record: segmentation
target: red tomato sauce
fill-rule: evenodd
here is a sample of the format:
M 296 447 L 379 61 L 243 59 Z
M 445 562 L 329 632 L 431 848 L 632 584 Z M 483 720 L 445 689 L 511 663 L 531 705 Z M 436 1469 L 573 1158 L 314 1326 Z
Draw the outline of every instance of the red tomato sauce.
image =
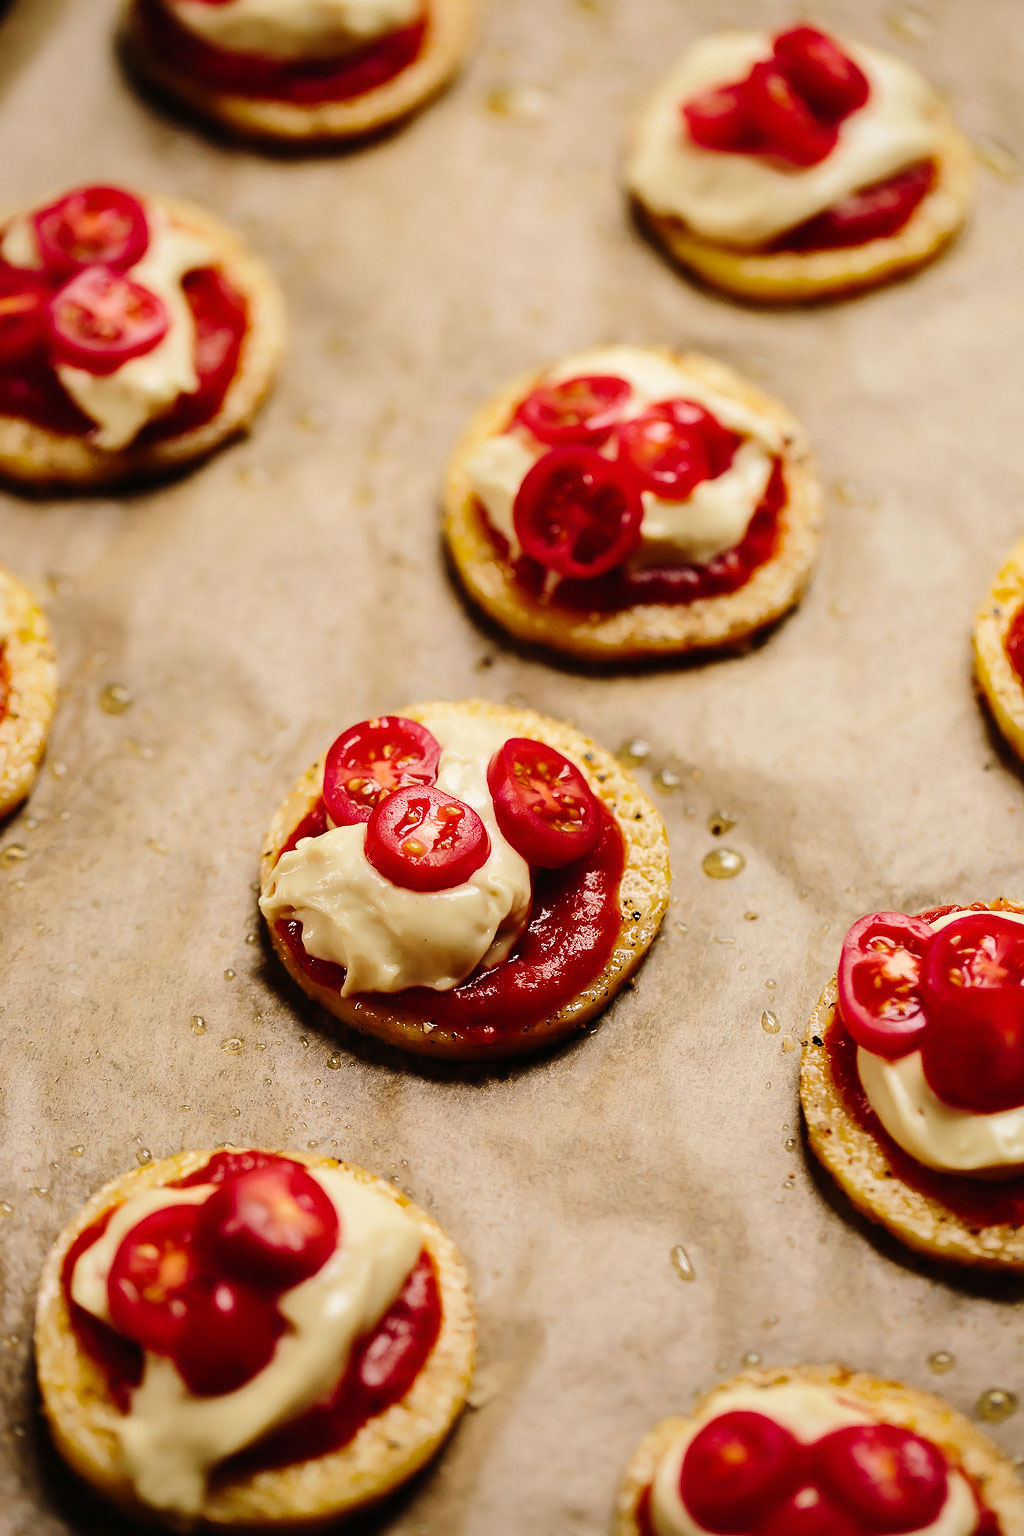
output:
M 1004 650 L 1016 677 L 1024 686 L 1024 604 L 1022 604 L 1012 617 L 1004 641 Z
M 784 234 L 770 246 L 770 251 L 795 251 L 808 253 L 819 250 L 852 248 L 874 239 L 892 237 L 905 227 L 937 181 L 937 165 L 931 160 L 921 162 L 871 186 L 835 208 L 827 210 Z M 855 213 L 858 203 L 861 211 Z
M 476 1041 L 498 1041 L 544 1019 L 571 1000 L 601 973 L 614 949 L 621 925 L 618 895 L 624 864 L 624 843 L 614 816 L 602 805 L 603 828 L 597 844 L 588 854 L 558 870 L 533 870 L 533 899 L 529 922 L 510 957 L 490 970 L 476 972 L 449 992 L 416 987 L 391 995 L 365 994 L 363 999 L 384 1007 L 396 1004 L 428 1021 Z M 295 920 L 278 922 L 277 931 L 304 972 L 318 985 L 340 992 L 345 980 L 345 968 L 308 956 L 302 946 L 301 923 Z M 322 802 L 295 829 L 281 853 L 293 848 L 301 837 L 317 836 L 327 828 Z
M 396 1301 L 371 1333 L 356 1342 L 346 1372 L 329 1398 L 222 1465 L 235 1475 L 287 1465 L 336 1450 L 348 1443 L 366 1422 L 404 1397 L 435 1346 L 442 1323 L 440 1289 L 433 1261 L 424 1248 Z M 63 1264 L 61 1279 L 73 1330 L 83 1350 L 100 1369 L 120 1413 L 129 1412 L 132 1391 L 142 1382 L 144 1351 L 74 1303 L 69 1292 L 76 1260 L 102 1236 L 113 1214 L 112 1210 L 83 1232 L 73 1244 Z M 264 1166 L 275 1159 L 256 1153 L 220 1151 L 199 1171 L 167 1186 L 180 1189 L 215 1182 Z M 389 1367 L 372 1389 L 364 1385 L 360 1370 L 373 1345 L 384 1335 L 400 1347 L 389 1350 Z
M 282 61 L 259 55 L 227 51 L 203 41 L 180 24 L 158 0 L 141 0 L 139 12 L 149 46 L 172 66 L 213 91 L 224 91 L 252 98 L 309 106 L 351 100 L 387 83 L 417 60 L 427 45 L 428 17 L 346 54 L 343 58 Z
M 200 384 L 196 393 L 181 396 L 166 414 L 144 427 L 132 445 L 153 445 L 207 423 L 217 414 L 235 374 L 248 324 L 248 310 L 244 299 L 218 270 L 209 267 L 186 275 L 182 283 L 196 326 L 196 366 Z M 13 416 L 63 436 L 83 437 L 95 430 L 95 423 L 81 411 L 64 388 L 46 354 L 41 352 L 0 367 L 0 415 Z

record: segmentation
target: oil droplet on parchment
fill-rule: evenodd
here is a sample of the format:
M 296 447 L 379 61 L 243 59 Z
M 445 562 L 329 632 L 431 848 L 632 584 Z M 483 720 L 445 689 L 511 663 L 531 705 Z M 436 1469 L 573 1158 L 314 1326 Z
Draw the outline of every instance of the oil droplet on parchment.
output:
M 743 913 L 744 920 L 752 922 L 758 920 L 759 914 L 753 911 L 747 911 Z
M 1001 179 L 1008 181 L 1017 181 L 1020 176 L 1020 163 L 1017 154 L 1007 146 L 991 138 L 981 137 L 974 140 L 975 152 L 980 162 Z
M 670 1258 L 673 1268 L 681 1280 L 688 1282 L 695 1280 L 696 1273 L 685 1247 L 678 1243 L 670 1252 Z
M 8 844 L 0 853 L 0 868 L 12 868 L 28 858 L 28 851 L 22 844 Z
M 230 1054 L 238 1054 L 244 1049 L 244 1040 L 239 1037 L 229 1037 L 221 1042 L 221 1050 Z
M 761 1025 L 763 1030 L 769 1034 L 779 1034 L 781 1027 L 780 1022 L 776 1014 L 770 1010 L 763 1010 L 761 1017 Z
M 680 775 L 674 770 L 668 767 L 662 767 L 654 776 L 654 786 L 659 792 L 667 794 L 672 793 L 678 788 L 681 782 Z
M 956 1363 L 955 1357 L 951 1352 L 944 1350 L 937 1350 L 928 1357 L 927 1364 L 932 1372 L 942 1376 L 952 1370 Z
M 744 856 L 737 851 L 727 848 L 717 848 L 710 851 L 702 860 L 702 867 L 706 875 L 715 879 L 729 879 L 741 873 L 746 863 Z
M 788 1053 L 795 1051 L 797 1047 L 797 1042 L 795 1036 L 788 1034 L 783 1037 L 782 1044 L 782 1051 Z
M 224 969 L 224 976 L 225 980 L 231 981 L 235 979 L 236 974 L 235 970 L 231 968 Z
M 133 697 L 127 687 L 119 683 L 111 683 L 103 688 L 98 697 L 99 706 L 102 711 L 110 715 L 119 715 L 125 712 L 133 703 Z
M 976 1410 L 979 1418 L 990 1424 L 999 1424 L 1004 1422 L 1016 1412 L 1019 1405 L 1017 1396 L 1008 1390 L 1000 1389 L 988 1389 L 979 1399 Z
M 651 753 L 651 745 L 645 738 L 637 737 L 622 743 L 616 754 L 617 760 L 625 766 L 630 767 L 637 766 L 645 762 Z
M 142 1147 L 137 1150 L 136 1156 L 138 1164 L 144 1167 L 152 1162 L 152 1153 L 147 1147 Z
M 51 775 L 59 780 L 65 778 L 68 772 L 68 764 L 62 760 L 56 759 L 49 762 L 48 766 Z
M 726 812 L 720 811 L 714 811 L 708 819 L 707 826 L 708 830 L 712 835 L 717 837 L 732 829 L 736 824 L 736 818 Z
M 336 1070 L 340 1068 L 342 1064 L 342 1055 L 340 1051 L 336 1051 L 331 1053 L 327 1059 L 327 1067 L 332 1070 Z
M 13 1214 L 13 1206 L 8 1200 L 0 1200 L 0 1217 L 7 1218 Z
M 76 1158 L 80 1158 L 84 1156 L 85 1150 L 84 1144 L 76 1144 L 70 1148 L 71 1155 Z
M 190 1020 L 190 1027 L 191 1033 L 195 1036 L 200 1036 L 206 1032 L 207 1027 L 205 1019 L 199 1015 L 193 1015 Z
M 486 96 L 486 109 L 494 115 L 521 121 L 536 121 L 546 116 L 550 109 L 551 99 L 550 94 L 541 88 L 530 84 L 501 84 L 491 89 Z
M 749 1352 L 744 1354 L 741 1360 L 741 1365 L 748 1370 L 760 1366 L 762 1358 L 759 1353 L 753 1352 Z

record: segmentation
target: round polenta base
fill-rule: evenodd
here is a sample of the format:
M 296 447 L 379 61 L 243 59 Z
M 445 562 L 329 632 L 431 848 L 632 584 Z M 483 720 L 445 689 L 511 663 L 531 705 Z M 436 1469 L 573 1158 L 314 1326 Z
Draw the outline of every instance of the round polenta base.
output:
M 798 602 L 809 580 L 817 554 L 823 513 L 821 487 L 804 431 L 783 405 L 723 364 L 703 356 L 654 347 L 651 351 L 685 368 L 702 382 L 780 425 L 785 438 L 782 461 L 788 499 L 780 514 L 777 551 L 735 592 L 682 603 L 638 603 L 611 613 L 584 614 L 532 596 L 516 579 L 510 565 L 499 556 L 466 471 L 467 461 L 487 439 L 505 431 L 516 405 L 543 379 L 543 372 L 523 376 L 512 382 L 474 416 L 455 450 L 448 469 L 444 493 L 444 531 L 453 564 L 469 596 L 504 629 L 520 639 L 587 660 L 614 661 L 671 656 L 738 643 L 773 622 Z
M 61 435 L 18 418 L 0 415 L 0 477 L 37 490 L 62 486 L 86 488 L 106 486 L 169 473 L 206 456 L 228 439 L 248 429 L 273 382 L 285 343 L 284 303 L 279 287 L 267 268 L 232 231 L 211 215 L 190 203 L 146 195 L 146 201 L 163 210 L 174 225 L 196 233 L 213 249 L 213 262 L 247 302 L 248 320 L 235 375 L 216 415 L 203 425 L 156 443 L 110 451 L 98 447 L 86 437 Z
M 46 617 L 26 587 L 0 566 L 0 671 L 7 676 L 6 703 L 0 695 L 0 820 L 13 810 L 29 794 L 44 752 L 57 698 L 57 675 L 55 658 Z
M 549 1045 L 575 1032 L 604 1009 L 637 968 L 656 935 L 667 908 L 670 878 L 667 834 L 662 817 L 628 772 L 608 753 L 568 725 L 530 711 L 501 707 L 484 701 L 419 705 L 400 712 L 419 721 L 441 712 L 493 721 L 513 736 L 524 736 L 545 742 L 571 759 L 617 822 L 623 840 L 624 867 L 619 890 L 620 928 L 615 948 L 600 974 L 583 990 L 550 1017 L 493 1040 L 480 1040 L 472 1027 L 463 1034 L 438 1025 L 427 1029 L 420 1015 L 402 1009 L 401 994 L 345 997 L 318 984 L 297 964 L 289 948 L 272 925 L 268 928 L 275 952 L 295 982 L 328 1011 L 356 1029 L 418 1054 L 455 1060 L 482 1060 L 525 1054 Z M 261 891 L 267 892 L 282 850 L 297 826 L 321 800 L 324 758 L 310 767 L 275 814 L 264 845 L 261 863 Z
M 834 976 L 818 1000 L 810 1021 L 801 1066 L 800 1093 L 810 1144 L 816 1156 L 857 1208 L 911 1248 L 938 1260 L 993 1270 L 1024 1272 L 1024 1230 L 1007 1224 L 974 1227 L 938 1199 L 904 1183 L 891 1169 L 885 1150 L 872 1133 L 864 1128 L 849 1110 L 834 1078 L 827 1048 L 828 1032 L 835 1024 L 836 982 Z M 1022 905 L 1001 898 L 990 904 L 990 910 L 1024 912 Z
M 1014 546 L 1006 563 L 998 574 L 977 615 L 973 637 L 976 682 L 1003 736 L 1019 757 L 1024 758 L 1024 685 L 1013 669 L 1005 649 L 1005 640 L 1012 621 L 1024 602 L 1024 538 Z
M 412 64 L 381 85 L 349 100 L 304 105 L 216 91 L 170 63 L 152 46 L 136 0 L 130 0 L 124 15 L 123 38 L 128 61 L 143 79 L 203 119 L 245 139 L 310 147 L 367 136 L 413 113 L 445 88 L 463 63 L 475 29 L 476 0 L 430 0 L 430 15 L 424 48 Z
M 636 200 L 635 205 L 653 234 L 675 260 L 710 285 L 729 294 L 762 303 L 797 303 L 842 297 L 877 286 L 922 267 L 940 254 L 961 229 L 971 208 L 974 158 L 970 143 L 951 119 L 947 119 L 936 158 L 936 182 L 900 231 L 853 247 L 804 252 L 794 251 L 754 252 L 719 245 L 698 236 L 680 219 L 658 213 Z
M 941 1448 L 951 1463 L 972 1478 L 986 1506 L 998 1516 L 1003 1536 L 1024 1536 L 1024 1488 L 1007 1456 L 985 1435 L 936 1395 L 837 1365 L 760 1370 L 739 1375 L 703 1396 L 696 1405 L 694 1417 L 714 1407 L 721 1394 L 740 1387 L 766 1388 L 791 1383 L 837 1388 L 878 1419 L 916 1432 Z M 661 1421 L 642 1441 L 627 1468 L 616 1506 L 614 1536 L 642 1536 L 637 1510 L 642 1495 L 650 1485 L 662 1458 L 694 1420 L 675 1416 Z
M 290 1466 L 213 1479 L 200 1515 L 190 1529 L 217 1530 L 234 1527 L 273 1531 L 320 1531 L 344 1515 L 381 1499 L 419 1470 L 437 1452 L 464 1406 L 475 1358 L 476 1323 L 466 1270 L 452 1242 L 432 1218 L 384 1180 L 360 1168 L 327 1157 L 290 1151 L 282 1154 L 311 1168 L 340 1168 L 399 1205 L 415 1220 L 436 1269 L 442 1306 L 442 1330 L 426 1363 L 404 1398 L 367 1422 L 341 1449 Z M 184 1152 L 128 1173 L 103 1187 L 59 1236 L 45 1263 L 38 1300 L 35 1331 L 37 1369 L 44 1408 L 57 1448 L 78 1474 L 130 1515 L 161 1519 L 160 1512 L 139 1503 L 123 1470 L 115 1425 L 119 1415 L 97 1366 L 81 1348 L 71 1325 L 60 1274 L 66 1256 L 78 1236 L 105 1214 L 141 1192 L 176 1181 L 204 1167 L 213 1151 Z

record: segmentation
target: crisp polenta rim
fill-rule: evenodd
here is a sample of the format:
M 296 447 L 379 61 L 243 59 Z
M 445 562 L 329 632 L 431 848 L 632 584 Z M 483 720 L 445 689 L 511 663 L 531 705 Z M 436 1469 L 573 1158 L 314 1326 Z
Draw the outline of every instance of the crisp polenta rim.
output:
M 1004 1536 L 1024 1536 L 1024 1488 L 1011 1462 L 989 1437 L 935 1394 L 836 1364 L 746 1371 L 700 1397 L 691 1418 L 677 1416 L 661 1420 L 641 1442 L 626 1469 L 615 1509 L 614 1536 L 642 1536 L 638 1515 L 639 1500 L 652 1481 L 660 1461 L 696 1416 L 713 1407 L 722 1395 L 741 1387 L 767 1388 L 792 1383 L 833 1387 L 862 1402 L 867 1413 L 920 1434 L 939 1446 L 955 1466 L 965 1471 L 977 1486 L 988 1508 L 998 1516 Z
M 996 1271 L 1024 1272 L 1024 1229 L 1005 1224 L 974 1228 L 940 1200 L 905 1184 L 891 1169 L 884 1149 L 872 1133 L 863 1128 L 847 1107 L 833 1074 L 827 1048 L 828 1031 L 835 1026 L 836 981 L 834 976 L 822 993 L 811 1016 L 801 1064 L 800 1096 L 812 1151 L 858 1210 L 910 1247 L 934 1259 Z M 1024 912 L 1024 904 L 1000 898 L 989 904 L 989 910 Z
M 426 47 L 415 60 L 392 79 L 351 100 L 303 105 L 212 90 L 175 67 L 151 48 L 136 0 L 128 0 L 123 17 L 122 33 L 129 61 L 143 79 L 202 118 L 245 139 L 307 147 L 363 137 L 409 116 L 446 88 L 465 60 L 475 29 L 477 0 L 431 0 Z
M 214 1480 L 194 1529 L 217 1530 L 238 1526 L 275 1531 L 317 1531 L 380 1499 L 417 1472 L 438 1450 L 464 1407 L 475 1359 L 476 1323 L 468 1276 L 455 1246 L 435 1220 L 386 1181 L 360 1167 L 318 1154 L 286 1151 L 279 1154 L 312 1168 L 338 1168 L 399 1204 L 416 1223 L 436 1269 L 442 1306 L 442 1330 L 428 1359 L 403 1399 L 368 1421 L 345 1447 L 302 1463 Z M 35 1330 L 36 1363 L 44 1410 L 57 1448 L 78 1474 L 129 1514 L 160 1518 L 159 1512 L 140 1504 L 122 1468 L 114 1424 L 119 1416 L 98 1366 L 82 1350 L 71 1326 L 60 1276 L 65 1257 L 78 1236 L 108 1212 L 140 1192 L 174 1182 L 206 1166 L 215 1150 L 183 1152 L 126 1173 L 100 1189 L 62 1232 L 46 1260 L 39 1291 Z
M 633 202 L 658 241 L 676 261 L 715 288 L 734 296 L 764 303 L 796 303 L 844 297 L 877 286 L 922 267 L 940 254 L 962 228 L 971 206 L 974 178 L 974 153 L 968 139 L 946 113 L 938 147 L 932 158 L 937 166 L 936 182 L 900 231 L 853 247 L 806 252 L 746 252 L 703 239 L 677 218 L 656 213 L 636 197 Z
M 394 1004 L 343 997 L 315 982 L 300 968 L 274 926 L 267 925 L 273 948 L 294 982 L 330 1013 L 357 1029 L 414 1053 L 456 1060 L 494 1059 L 533 1052 L 577 1031 L 604 1009 L 636 970 L 657 934 L 668 904 L 670 874 L 667 833 L 661 815 L 630 774 L 610 754 L 570 726 L 528 710 L 498 706 L 482 700 L 438 701 L 401 710 L 401 714 L 416 721 L 441 708 L 498 723 L 511 736 L 525 736 L 546 742 L 574 761 L 599 799 L 612 813 L 622 834 L 625 862 L 619 890 L 620 934 L 607 964 L 592 982 L 554 1014 L 496 1042 L 475 1040 L 438 1026 L 428 1030 L 416 1014 L 402 1010 L 396 993 Z M 321 798 L 324 760 L 322 756 L 299 780 L 273 818 L 261 856 L 261 891 L 266 892 L 284 844 Z
M 1006 562 L 997 575 L 977 615 L 973 635 L 975 679 L 1001 733 L 1017 755 L 1024 759 L 1024 686 L 1014 670 L 1005 649 L 1005 643 L 1011 623 L 1024 602 L 1024 537 L 1014 545 Z
M 777 620 L 798 602 L 809 581 L 817 555 L 823 514 L 822 493 L 817 469 L 804 431 L 783 404 L 720 362 L 696 353 L 681 353 L 665 347 L 637 348 L 676 364 L 713 389 L 755 411 L 779 426 L 785 440 L 781 460 L 788 498 L 779 516 L 778 548 L 737 591 L 683 603 L 639 603 L 608 614 L 580 614 L 539 601 L 521 587 L 508 564 L 499 558 L 466 470 L 470 456 L 489 438 L 504 431 L 515 406 L 547 375 L 545 370 L 516 378 L 473 416 L 451 456 L 444 489 L 444 532 L 454 567 L 470 597 L 488 616 L 517 638 L 586 660 L 623 660 L 664 657 L 737 644 Z
M 0 662 L 6 670 L 9 684 L 6 705 L 0 713 L 0 820 L 7 815 L 29 794 L 43 756 L 57 700 L 57 679 L 56 662 L 47 619 L 28 588 L 4 568 L 0 566 L 0 620 L 7 619 L 0 633 Z
M 212 215 L 190 203 L 145 193 L 144 200 L 163 210 L 173 223 L 198 233 L 214 252 L 213 266 L 220 269 L 247 302 L 247 328 L 242 340 L 237 369 L 216 415 L 202 425 L 157 443 L 106 451 L 82 437 L 62 435 L 16 417 L 0 415 L 0 477 L 37 490 L 50 486 L 99 487 L 167 473 L 206 456 L 228 439 L 247 430 L 273 383 L 284 347 L 286 328 L 284 303 L 280 288 L 267 267 L 235 233 Z M 1 226 L 21 210 L 13 210 L 0 219 Z

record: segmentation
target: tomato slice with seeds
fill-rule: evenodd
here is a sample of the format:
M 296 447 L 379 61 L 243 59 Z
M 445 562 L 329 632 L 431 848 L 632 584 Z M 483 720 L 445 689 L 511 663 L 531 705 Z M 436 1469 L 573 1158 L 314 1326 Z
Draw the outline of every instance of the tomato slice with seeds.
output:
M 490 839 L 483 821 L 472 807 L 433 786 L 410 785 L 393 792 L 375 808 L 366 826 L 365 856 L 384 878 L 400 887 L 416 891 L 437 891 L 461 885 L 485 862 L 490 852 Z
M 746 1409 L 726 1412 L 702 1427 L 690 1442 L 682 1462 L 679 1490 L 685 1507 L 699 1526 L 723 1536 L 746 1536 L 773 1505 L 786 1497 L 799 1483 L 803 1462 L 800 1445 L 789 1431 L 769 1417 Z
M 778 35 L 774 40 L 774 60 L 778 69 L 815 113 L 828 122 L 838 122 L 864 106 L 871 95 L 868 79 L 856 63 L 846 55 L 830 37 L 813 27 L 805 25 L 796 27 Z
M 1024 926 L 992 912 L 967 912 L 936 933 L 923 969 L 922 992 L 931 1022 L 921 1044 L 925 1077 L 938 1097 L 951 1106 L 988 1113 L 1024 1106 Z
M 199 1209 L 196 1205 L 175 1205 L 157 1210 L 144 1218 L 123 1237 L 114 1255 L 108 1275 L 107 1290 L 111 1322 L 116 1331 L 148 1350 L 163 1354 L 172 1353 L 183 1330 L 188 1311 L 205 1269 L 197 1244 Z
M 48 312 L 51 290 L 43 279 L 29 272 L 7 267 L 0 267 L 0 364 L 11 362 L 25 356 L 39 347 L 48 335 Z
M 816 1486 L 808 1484 L 776 1506 L 766 1518 L 755 1527 L 756 1536 L 865 1536 L 865 1528 Z
M 487 780 L 494 803 L 496 820 L 503 836 L 529 864 L 545 868 L 559 868 L 582 856 L 596 844 L 602 830 L 599 803 L 579 769 L 570 760 L 550 746 L 530 738 L 511 738 L 494 754 L 488 767 Z
M 325 766 L 323 796 L 328 813 L 335 825 L 349 825 L 368 821 L 374 808 L 396 790 L 411 784 L 433 784 L 436 779 L 441 751 L 440 744 L 425 726 L 403 717 L 385 716 L 371 719 L 352 726 L 338 737 L 328 751 Z
M 818 1483 L 869 1532 L 884 1532 L 891 1536 L 927 1528 L 937 1520 L 948 1496 L 948 1471 L 945 1457 L 935 1444 L 900 1426 L 881 1423 L 842 1428 L 822 1438 L 815 1447 L 815 1466 Z
M 808 167 L 819 163 L 827 157 L 838 141 L 838 131 L 835 125 L 822 122 L 785 77 L 772 63 L 755 64 L 744 87 L 744 107 L 751 121 L 765 138 L 764 151 L 799 167 Z
M 859 1046 L 893 1061 L 919 1048 L 928 1025 L 921 994 L 921 978 L 925 954 L 935 935 L 928 923 L 921 919 L 894 912 L 867 914 L 850 928 L 843 943 L 837 974 L 838 1005 L 842 1021 Z
M 220 1184 L 202 1207 L 200 1230 L 204 1249 L 214 1256 L 227 1275 L 285 1289 L 306 1280 L 320 1270 L 337 1247 L 340 1226 L 336 1208 L 320 1184 L 301 1165 L 283 1161 L 265 1168 L 258 1168 Z
M 250 1285 L 220 1278 L 200 1287 L 189 1305 L 183 1327 L 173 1352 L 174 1363 L 190 1392 L 197 1396 L 217 1396 L 239 1389 L 270 1362 L 285 1324 L 273 1300 Z
M 122 189 L 108 186 L 89 186 L 73 191 L 34 214 L 32 220 L 45 270 L 55 277 L 66 277 L 92 265 L 102 265 L 112 270 L 125 271 L 141 259 L 149 246 L 149 229 L 145 210 L 137 199 Z
M 632 392 L 631 387 L 625 380 L 611 375 L 586 375 L 556 383 L 541 385 L 522 401 L 516 410 L 516 419 L 538 440 L 548 446 L 584 444 L 596 447 L 603 443 L 619 420 Z
M 99 376 L 110 374 L 132 359 L 153 350 L 168 332 L 169 316 L 162 299 L 134 281 L 105 267 L 95 266 L 84 269 L 53 296 L 49 311 L 50 338 L 56 361 L 75 366 Z
M 698 484 L 707 479 L 716 478 L 729 467 L 742 438 L 721 425 L 713 415 L 694 401 L 675 399 L 654 404 L 641 414 L 622 424 L 617 433 L 618 460 L 632 472 L 641 490 L 651 492 L 666 500 L 679 501 L 688 499 Z
M 596 577 L 624 563 L 639 544 L 643 510 L 640 492 L 624 469 L 592 448 L 554 448 L 535 463 L 521 482 L 513 508 L 513 521 L 517 539 L 528 556 L 556 574 L 569 578 Z

